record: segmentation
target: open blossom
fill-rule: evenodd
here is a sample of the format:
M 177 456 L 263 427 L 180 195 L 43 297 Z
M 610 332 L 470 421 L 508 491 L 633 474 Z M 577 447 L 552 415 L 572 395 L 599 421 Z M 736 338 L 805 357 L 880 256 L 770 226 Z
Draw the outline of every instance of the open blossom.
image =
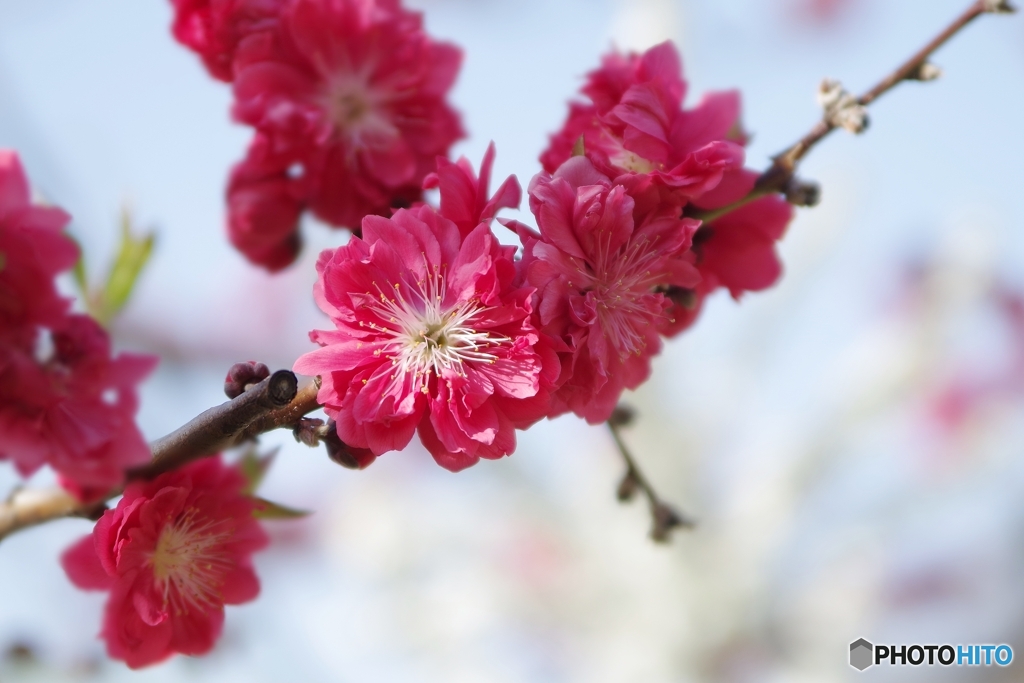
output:
M 739 122 L 740 104 L 738 92 L 709 93 L 692 109 L 681 108 L 687 86 L 682 77 L 680 59 L 672 43 L 665 42 L 640 55 L 612 53 L 604 58 L 601 68 L 590 73 L 582 92 L 590 99 L 590 103 L 573 102 L 564 128 L 553 136 L 549 147 L 540 158 L 549 173 L 569 159 L 582 136 L 584 153 L 601 172 L 626 187 L 638 206 L 650 211 L 670 205 L 697 210 L 720 209 L 744 197 L 753 187 L 758 174 L 742 168 L 744 136 Z M 695 320 L 707 295 L 724 286 L 736 299 L 745 291 L 757 291 L 773 285 L 782 271 L 775 248 L 792 216 L 792 208 L 778 197 L 768 195 L 704 224 L 694 236 L 694 262 L 701 274 L 701 282 L 691 288 L 671 287 L 666 291 L 672 304 L 670 317 L 674 322 L 662 332 L 672 335 L 686 328 Z
M 101 632 L 110 656 L 136 668 L 159 662 L 176 653 L 196 655 L 210 651 L 222 629 L 225 604 L 241 604 L 255 599 L 260 587 L 251 563 L 251 554 L 265 547 L 269 539 L 253 515 L 254 501 L 242 492 L 247 481 L 237 469 L 223 465 L 218 457 L 201 460 L 147 482 L 130 482 L 116 508 L 105 512 L 92 532 L 70 547 L 62 556 L 62 564 L 71 581 L 80 588 L 110 591 Z
M 31 205 L 28 184 L 15 154 L 0 151 L 0 460 L 10 460 L 24 477 L 46 464 L 51 465 L 72 490 L 81 495 L 108 490 L 122 481 L 124 469 L 149 459 L 149 450 L 133 419 L 137 408 L 136 385 L 151 371 L 157 360 L 153 357 L 124 354 L 112 359 L 109 337 L 91 317 L 67 313 L 68 301 L 58 295 L 53 278 L 73 265 L 79 253 L 75 244 L 61 232 L 69 217 L 59 209 Z
M 0 458 L 11 459 L 21 474 L 27 476 L 48 463 L 78 492 L 90 490 L 106 491 L 122 482 L 125 469 L 149 460 L 150 451 L 134 420 L 138 405 L 136 386 L 156 366 L 156 357 L 124 353 L 112 359 L 109 339 L 105 331 L 90 317 L 70 314 L 60 325 L 45 333 L 49 338 L 48 348 L 38 349 L 35 354 L 9 349 L 0 366 Z
M 351 447 L 368 449 L 376 455 L 406 447 L 415 431 L 439 464 L 453 471 L 468 467 L 482 458 L 499 458 L 515 450 L 515 428 L 524 428 L 544 416 L 549 408 L 547 391 L 557 374 L 557 360 L 531 324 L 531 288 L 515 286 L 514 248 L 501 246 L 484 222 L 463 237 L 456 225 L 427 205 L 399 211 L 390 219 L 370 215 L 362 221 L 362 236 L 337 249 L 323 252 L 318 262 L 317 303 L 331 318 L 337 329 L 313 331 L 310 338 L 323 347 L 299 358 L 295 371 L 322 377 L 318 400 L 335 421 L 338 437 Z
M 650 49 L 641 55 L 612 53 L 604 58 L 601 68 L 589 74 L 582 92 L 590 98 L 591 104 L 572 102 L 568 119 L 541 157 L 545 170 L 552 173 L 569 158 L 582 136 L 585 154 L 601 173 L 613 178 L 626 174 L 642 174 L 650 177 L 649 189 L 663 200 L 681 205 L 718 185 L 725 173 L 743 167 L 742 135 L 738 132 L 739 96 L 734 92 L 711 93 L 693 109 L 684 110 L 681 105 L 687 89 L 677 51 L 669 41 Z
M 197 53 L 212 76 L 220 80 L 231 82 L 233 76 L 233 61 L 239 42 L 262 31 L 274 30 L 276 21 L 287 0 L 172 0 L 175 12 L 172 25 L 172 32 L 177 40 Z
M 421 198 L 423 180 L 434 168 L 437 155 L 446 155 L 451 144 L 463 135 L 458 115 L 444 100 L 458 72 L 461 54 L 455 46 L 433 40 L 423 31 L 421 15 L 404 9 L 396 0 L 291 0 L 281 12 L 278 30 L 263 32 L 238 44 L 234 65 L 235 119 L 255 127 L 301 189 L 301 198 L 323 222 L 356 229 L 365 215 L 388 215 L 394 206 L 409 206 Z M 267 191 L 275 195 L 279 190 L 272 186 Z
M 60 208 L 37 206 L 31 202 L 29 186 L 18 156 L 13 152 L 0 149 L 0 346 L 12 343 L 15 336 L 22 345 L 34 343 L 36 327 L 40 325 L 52 325 L 60 321 L 67 310 L 70 301 L 58 295 L 54 282 L 56 275 L 71 268 L 78 259 L 78 247 L 62 232 L 70 217 Z
M 552 415 L 571 410 L 594 424 L 608 419 L 623 390 L 637 387 L 650 373 L 650 358 L 660 350 L 660 335 L 672 326 L 671 301 L 662 293 L 670 287 L 693 288 L 701 279 L 692 263 L 691 240 L 699 222 L 680 218 L 677 208 L 670 205 L 654 211 L 640 210 L 626 187 L 599 173 L 586 157 L 573 157 L 552 175 L 541 173 L 532 182 L 529 190 L 531 207 L 539 227 L 539 235 L 520 225 L 516 226 L 526 248 L 521 267 L 529 284 L 537 288 L 536 315 L 540 329 L 563 343 L 562 374 L 553 397 Z

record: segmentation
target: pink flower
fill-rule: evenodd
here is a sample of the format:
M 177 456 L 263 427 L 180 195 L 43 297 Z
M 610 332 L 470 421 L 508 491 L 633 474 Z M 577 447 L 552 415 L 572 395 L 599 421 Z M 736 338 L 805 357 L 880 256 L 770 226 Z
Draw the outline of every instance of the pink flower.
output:
M 683 204 L 716 186 L 727 171 L 740 168 L 743 162 L 742 135 L 738 132 L 739 96 L 734 92 L 713 93 L 691 110 L 682 110 L 682 103 L 686 90 L 678 54 L 669 41 L 650 49 L 642 55 L 613 53 L 605 57 L 601 68 L 591 73 L 582 92 L 590 98 L 592 104 L 572 103 L 568 119 L 560 132 L 551 137 L 551 145 L 540 157 L 545 170 L 552 173 L 568 159 L 582 136 L 586 155 L 600 172 L 613 179 L 628 173 L 646 175 L 653 181 L 646 186 L 660 200 Z
M 318 217 L 330 224 L 355 228 L 366 214 L 388 214 L 394 206 L 408 206 L 421 198 L 423 178 L 435 168 L 435 157 L 446 154 L 451 144 L 463 134 L 457 113 L 444 101 L 457 73 L 461 56 L 457 47 L 430 39 L 422 28 L 421 15 L 403 9 L 396 0 L 293 0 L 282 12 L 279 31 L 265 33 L 240 44 L 235 59 L 235 118 L 256 128 L 266 138 L 275 156 L 290 161 L 295 177 L 301 181 L 305 199 Z
M 488 147 L 481 165 L 479 179 L 474 172 L 471 164 L 464 156 L 454 163 L 443 157 L 437 157 L 437 171 L 428 175 L 424 182 L 424 189 L 440 188 L 440 200 L 439 213 L 456 224 L 464 237 L 482 222 L 489 223 L 501 208 L 518 208 L 521 200 L 521 189 L 515 176 L 508 176 L 493 196 L 488 197 L 489 180 L 495 154 L 493 141 Z
M 17 153 L 0 149 L 0 338 L 6 338 L 9 344 L 16 336 L 20 345 L 34 344 L 36 325 L 54 325 L 61 320 L 70 302 L 58 294 L 54 282 L 56 275 L 71 268 L 78 259 L 78 247 L 62 232 L 70 217 L 59 208 L 35 206 L 31 203 L 29 187 Z
M 211 650 L 222 628 L 225 604 L 242 604 L 257 597 L 260 585 L 251 564 L 251 554 L 267 545 L 268 537 L 253 516 L 254 501 L 243 493 L 246 480 L 236 468 L 226 467 L 218 457 L 204 459 L 146 482 L 130 482 L 116 508 L 105 512 L 93 531 L 64 552 L 61 563 L 72 582 L 81 589 L 110 590 L 101 633 L 111 657 L 123 660 L 134 669 L 164 660 L 176 652 L 193 656 Z
M 339 438 L 351 447 L 369 449 L 375 455 L 404 448 L 418 429 L 422 442 L 440 465 L 456 472 L 484 458 L 500 458 L 515 449 L 515 428 L 525 428 L 548 412 L 548 390 L 557 375 L 557 360 L 530 322 L 532 289 L 515 285 L 514 248 L 500 245 L 484 222 L 462 238 L 458 227 L 426 205 L 408 210 L 400 210 L 390 219 L 368 215 L 362 222 L 362 238 L 353 238 L 346 246 L 322 252 L 317 265 L 319 276 L 314 292 L 318 305 L 331 319 L 337 329 L 312 331 L 311 339 L 323 347 L 297 359 L 295 371 L 322 377 L 318 399 L 335 421 Z
M 177 40 L 197 53 L 212 76 L 220 80 L 230 82 L 233 77 L 233 63 L 236 49 L 241 40 L 260 31 L 274 30 L 279 13 L 288 0 L 172 0 L 175 12 L 171 31 Z
M 61 231 L 69 218 L 61 209 L 31 205 L 27 181 L 16 154 L 0 150 L 0 460 L 10 460 L 24 477 L 49 462 L 71 489 L 83 496 L 108 490 L 122 481 L 124 468 L 149 459 L 149 450 L 133 420 L 137 405 L 135 385 L 153 369 L 156 358 L 124 354 L 112 360 L 108 336 L 90 317 L 67 314 L 68 301 L 58 295 L 53 278 L 70 268 L 78 258 L 78 247 Z
M 552 415 L 569 410 L 596 424 L 609 418 L 623 390 L 637 387 L 650 373 L 650 358 L 660 350 L 659 333 L 671 327 L 670 302 L 662 292 L 670 287 L 693 288 L 701 278 L 692 264 L 691 239 L 699 223 L 690 219 L 680 219 L 678 207 L 669 204 L 655 210 L 640 210 L 626 187 L 600 174 L 586 157 L 573 157 L 551 176 L 543 172 L 533 179 L 529 191 L 531 208 L 539 225 L 539 234 L 517 224 L 526 251 L 521 266 L 528 283 L 537 288 L 536 318 L 540 329 L 563 343 L 561 384 L 553 396 Z
M 612 53 L 604 58 L 601 68 L 591 73 L 582 91 L 591 103 L 571 103 L 568 120 L 541 157 L 546 170 L 551 173 L 569 158 L 582 135 L 584 152 L 598 170 L 626 188 L 640 212 L 654 212 L 668 208 L 720 209 L 742 198 L 752 189 L 758 174 L 742 168 L 745 137 L 739 122 L 740 104 L 738 92 L 709 93 L 693 110 L 682 109 L 687 86 L 682 78 L 679 55 L 668 41 L 640 55 Z M 665 291 L 672 303 L 669 317 L 674 321 L 661 331 L 671 336 L 694 322 L 707 296 L 719 287 L 727 287 L 735 299 L 745 291 L 756 291 L 772 286 L 782 272 L 775 248 L 792 216 L 792 209 L 781 198 L 770 196 L 756 200 L 701 227 L 694 236 L 693 257 L 703 279 L 694 287 L 671 286 Z
M 28 476 L 45 464 L 50 464 L 78 493 L 107 491 L 123 481 L 125 469 L 149 460 L 150 451 L 134 420 L 138 405 L 136 386 L 156 366 L 156 357 L 128 354 L 111 358 L 110 342 L 105 331 L 90 317 L 72 314 L 50 332 L 39 332 L 49 343 L 30 352 L 14 347 L 0 348 L 0 459 L 11 459 L 22 476 Z
M 299 222 L 304 205 L 300 199 L 302 192 L 296 180 L 289 175 L 288 164 L 272 158 L 267 149 L 265 139 L 257 134 L 245 160 L 236 165 L 231 174 L 227 191 L 228 211 L 228 230 L 230 240 L 251 262 L 262 266 L 273 272 L 282 269 L 294 261 L 300 248 Z

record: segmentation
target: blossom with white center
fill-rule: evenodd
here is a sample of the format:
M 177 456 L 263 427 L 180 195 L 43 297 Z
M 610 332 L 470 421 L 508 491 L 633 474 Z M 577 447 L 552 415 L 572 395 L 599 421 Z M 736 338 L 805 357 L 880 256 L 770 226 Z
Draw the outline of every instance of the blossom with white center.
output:
M 296 186 L 306 204 L 324 223 L 357 230 L 364 215 L 389 215 L 393 206 L 407 206 L 421 198 L 423 178 L 434 169 L 437 156 L 446 156 L 451 145 L 463 135 L 458 115 L 445 100 L 460 67 L 461 51 L 452 44 L 433 40 L 423 29 L 422 15 L 403 8 L 398 0 L 294 0 L 281 4 L 280 17 L 270 28 L 263 22 L 252 24 L 253 39 L 240 41 L 233 57 L 234 119 L 254 127 L 259 137 L 267 139 L 280 168 L 302 167 Z M 242 23 L 247 14 L 239 11 L 236 20 Z
M 502 457 L 515 449 L 514 429 L 523 428 L 547 414 L 548 390 L 557 372 L 556 360 L 530 321 L 532 289 L 515 285 L 514 248 L 500 245 L 484 222 L 463 237 L 457 225 L 426 205 L 399 211 L 390 219 L 372 216 L 363 220 L 362 237 L 320 255 L 315 295 L 320 308 L 331 317 L 336 329 L 311 332 L 311 338 L 322 346 L 298 359 L 295 371 L 322 377 L 318 399 L 336 422 L 339 438 L 350 446 L 370 449 L 375 455 L 404 448 L 417 430 L 425 446 L 442 466 L 457 471 L 482 459 Z

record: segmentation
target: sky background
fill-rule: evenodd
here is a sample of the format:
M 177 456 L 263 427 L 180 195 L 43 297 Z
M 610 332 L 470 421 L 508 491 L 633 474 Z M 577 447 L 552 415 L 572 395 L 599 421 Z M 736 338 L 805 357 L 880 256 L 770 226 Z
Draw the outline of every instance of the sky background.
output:
M 104 596 L 73 590 L 55 560 L 61 549 L 89 529 L 82 520 L 67 520 L 7 539 L 0 547 L 0 650 L 24 642 L 37 654 L 35 665 L 0 659 L 0 680 L 527 682 L 538 683 L 1015 680 L 1014 669 L 855 672 L 845 664 L 848 642 L 1009 642 L 1024 661 L 1024 502 L 1024 377 L 1017 377 L 1016 353 L 1024 344 L 998 295 L 1024 290 L 1024 133 L 1024 17 L 982 17 L 934 57 L 945 73 L 937 83 L 902 85 L 871 107 L 871 128 L 858 138 L 838 130 L 810 154 L 799 174 L 822 184 L 821 206 L 799 210 L 780 249 L 787 272 L 778 286 L 735 302 L 719 292 L 691 331 L 667 344 L 649 383 L 628 399 L 641 415 L 625 436 L 662 494 L 701 522 L 666 548 L 650 543 L 642 504 L 619 506 L 613 497 L 621 466 L 607 433 L 569 416 L 523 433 L 516 455 L 451 476 L 416 445 L 353 474 L 281 434 L 264 440 L 283 447 L 263 491 L 268 497 L 317 512 L 303 523 L 274 523 L 275 546 L 256 559 L 264 590 L 257 603 L 229 609 L 224 639 L 208 659 L 179 659 L 137 674 L 103 659 L 96 633 Z M 223 190 L 228 169 L 243 153 L 250 132 L 229 121 L 230 89 L 208 77 L 194 55 L 172 42 L 166 0 L 0 0 L 0 147 L 18 149 L 38 195 L 67 209 L 94 274 L 114 249 L 122 206 L 158 234 L 157 250 L 113 336 L 120 348 L 161 354 L 161 367 L 143 387 L 139 424 L 154 439 L 222 400 L 221 379 L 230 363 L 248 358 L 285 368 L 310 347 L 306 331 L 324 323 L 310 298 L 316 252 L 342 242 L 343 234 L 309 222 L 302 260 L 278 277 L 251 268 L 223 237 Z M 708 90 L 738 88 L 743 94 L 749 165 L 758 168 L 807 131 L 819 115 L 813 95 L 822 77 L 837 77 L 854 93 L 867 89 L 964 9 L 966 0 L 519 0 L 417 0 L 431 34 L 462 45 L 466 59 L 452 98 L 470 135 L 452 151 L 478 163 L 489 140 L 498 146 L 494 178 L 516 173 L 524 187 L 540 168 L 536 158 L 565 117 L 565 104 L 610 46 L 637 50 L 672 38 L 681 48 L 692 103 Z M 966 383 L 978 397 L 956 424 L 935 418 L 943 397 Z M 0 466 L 0 496 L 17 482 L 7 464 Z

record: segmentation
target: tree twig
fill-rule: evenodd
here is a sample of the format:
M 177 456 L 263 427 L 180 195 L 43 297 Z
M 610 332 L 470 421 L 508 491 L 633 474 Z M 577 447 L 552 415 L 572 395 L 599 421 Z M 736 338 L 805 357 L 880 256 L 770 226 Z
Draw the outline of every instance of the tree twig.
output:
M 273 411 L 289 405 L 297 393 L 297 378 L 291 371 L 279 370 L 235 398 L 220 405 L 209 409 L 168 435 L 156 440 L 150 444 L 154 459 L 147 465 L 128 471 L 128 479 L 151 478 L 179 467 L 196 458 L 219 452 L 238 443 L 240 435 L 256 421 Z
M 292 372 L 282 369 L 233 399 L 206 411 L 173 432 L 151 443 L 152 461 L 146 465 L 126 472 L 126 479 L 147 479 L 177 468 L 193 460 L 214 454 L 277 428 L 290 427 L 304 415 L 318 408 L 316 397 L 319 380 L 298 391 L 296 376 Z M 63 517 L 95 517 L 106 501 L 120 494 L 122 489 L 112 490 L 104 500 L 83 503 L 62 488 L 40 490 L 21 489 L 0 505 L 0 540 L 16 531 Z
M 783 151 L 773 157 L 771 166 L 759 176 L 752 190 L 738 201 L 718 209 L 689 211 L 685 212 L 687 216 L 710 222 L 756 199 L 772 194 L 785 193 L 793 182 L 798 164 L 814 146 L 838 127 L 846 127 L 840 117 L 835 116 L 836 110 L 826 107 L 825 114 L 802 138 Z M 927 80 L 924 70 L 930 56 L 956 34 L 979 16 L 988 13 L 1008 13 L 1016 10 L 1007 0 L 976 0 L 959 16 L 923 47 L 874 86 L 857 98 L 850 97 L 841 103 L 848 107 L 865 108 L 897 85 L 907 80 Z M 866 118 L 861 126 L 854 130 L 859 133 L 866 125 Z
M 628 420 L 620 419 L 614 414 L 607 422 L 618 450 L 626 465 L 626 471 L 620 483 L 617 494 L 620 501 L 624 502 L 632 499 L 638 489 L 644 493 L 648 503 L 652 519 L 651 538 L 658 542 L 667 542 L 674 528 L 692 528 L 696 525 L 693 520 L 681 514 L 662 500 L 641 470 L 621 436 L 620 429 Z M 616 413 L 624 409 L 616 408 Z

